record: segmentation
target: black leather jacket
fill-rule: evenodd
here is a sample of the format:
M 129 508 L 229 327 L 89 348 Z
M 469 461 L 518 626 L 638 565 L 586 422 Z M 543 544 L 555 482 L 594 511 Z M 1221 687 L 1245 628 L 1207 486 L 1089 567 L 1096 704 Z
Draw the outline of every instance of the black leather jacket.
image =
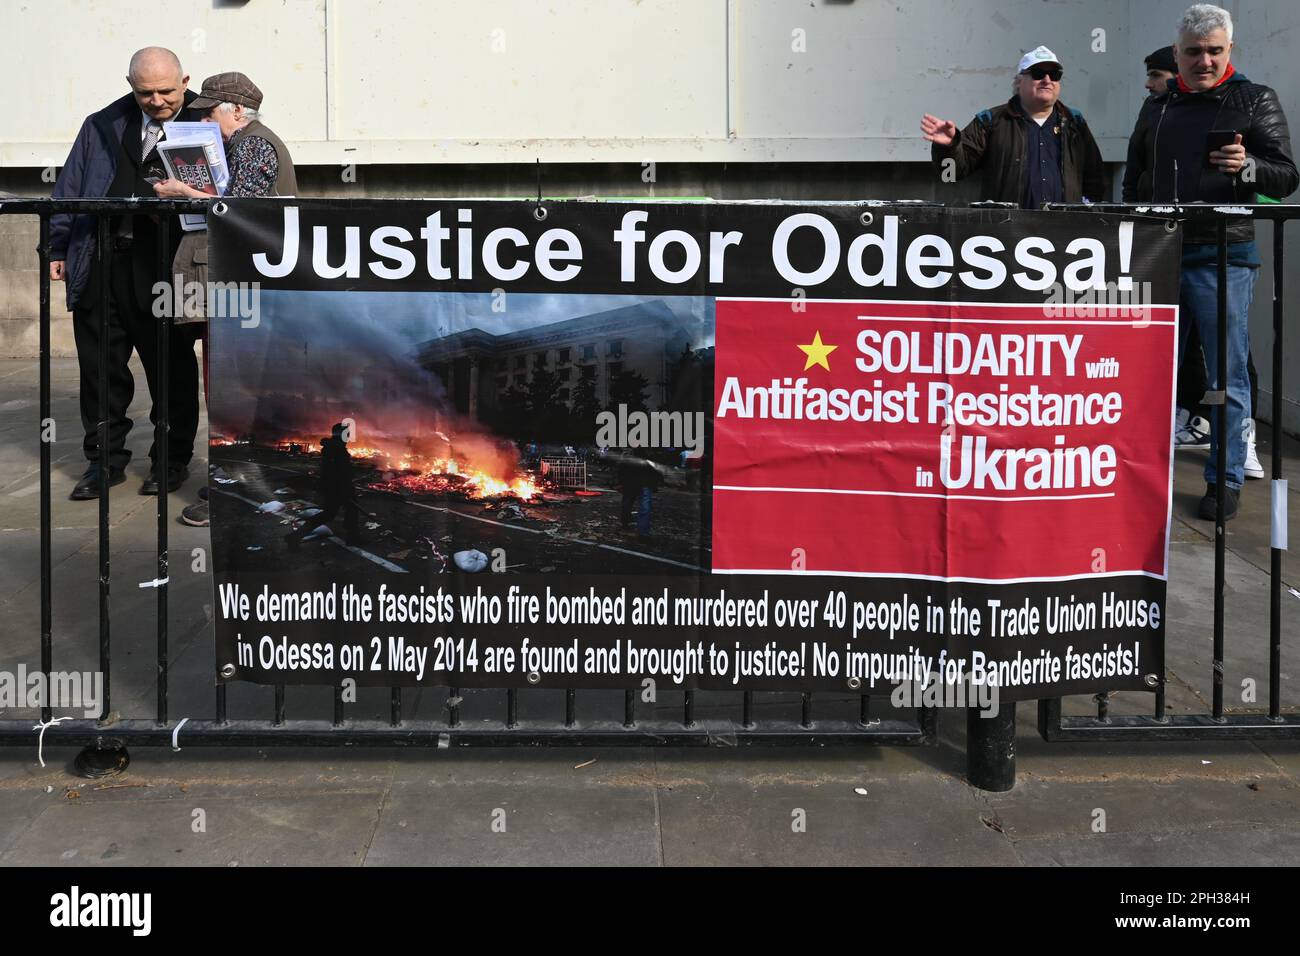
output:
M 1142 108 L 1129 143 L 1122 193 L 1124 202 L 1203 203 L 1229 205 L 1254 202 L 1257 194 L 1281 200 L 1300 187 L 1300 176 L 1293 158 L 1287 122 L 1273 89 L 1251 82 L 1239 72 L 1217 87 L 1197 94 L 1180 91 L 1175 77 L 1166 91 L 1149 97 Z M 1232 130 L 1240 133 L 1251 164 L 1232 176 L 1204 166 L 1206 135 L 1211 130 Z M 1184 241 L 1191 244 L 1216 242 L 1216 230 L 1213 222 L 1188 223 Z M 1249 217 L 1233 217 L 1228 226 L 1228 242 L 1248 241 L 1254 238 L 1254 223 Z

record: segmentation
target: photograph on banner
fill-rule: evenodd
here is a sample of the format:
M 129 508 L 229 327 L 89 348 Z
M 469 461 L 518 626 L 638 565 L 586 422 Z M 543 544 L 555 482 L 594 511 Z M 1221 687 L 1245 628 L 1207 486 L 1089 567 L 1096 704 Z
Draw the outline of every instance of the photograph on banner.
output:
M 707 443 L 713 351 L 713 301 L 706 298 L 536 294 L 274 291 L 262 294 L 259 328 L 232 335 L 213 367 L 225 385 L 212 413 L 212 460 L 259 494 L 242 509 L 224 507 L 219 531 L 245 541 L 244 567 L 283 562 L 286 547 L 342 574 L 363 570 L 366 561 L 401 571 L 466 569 L 500 551 L 509 559 L 492 571 L 691 574 L 709 568 Z M 233 480 L 218 476 L 216 493 L 223 505 L 237 498 Z M 348 501 L 337 513 L 324 514 L 321 497 Z M 328 547 L 335 530 L 352 548 Z
M 1007 700 L 1150 687 L 1163 670 L 1179 232 L 1156 219 L 837 203 L 550 203 L 445 200 L 355 203 L 322 200 L 230 205 L 211 225 L 214 279 L 259 287 L 257 320 L 212 323 L 211 500 L 220 676 L 262 682 L 629 688 L 646 676 L 678 687 L 887 691 L 903 682 L 996 685 Z

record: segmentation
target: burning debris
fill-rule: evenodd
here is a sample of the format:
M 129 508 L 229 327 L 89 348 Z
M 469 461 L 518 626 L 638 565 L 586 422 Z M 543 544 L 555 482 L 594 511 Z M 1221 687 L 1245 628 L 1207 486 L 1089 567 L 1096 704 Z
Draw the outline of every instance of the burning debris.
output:
M 396 493 L 406 496 L 451 494 L 473 499 L 511 497 L 526 501 L 533 500 L 542 490 L 536 478 L 523 472 L 512 477 L 498 476 L 469 465 L 463 465 L 455 459 L 437 459 L 421 464 L 409 462 L 408 456 L 402 459 L 397 468 L 385 469 L 383 477 L 365 482 L 368 488 Z
M 358 442 L 347 446 L 348 457 L 359 467 L 358 484 L 368 489 L 398 494 L 404 497 L 440 495 L 450 495 L 467 499 L 489 499 L 506 498 L 528 501 L 538 500 L 547 482 L 539 475 L 520 467 L 515 446 L 481 434 L 459 437 L 455 451 L 446 433 L 435 431 L 434 449 L 410 447 L 396 449 Z M 299 436 L 289 436 L 274 441 L 271 447 L 282 454 L 311 457 L 319 456 L 318 442 Z

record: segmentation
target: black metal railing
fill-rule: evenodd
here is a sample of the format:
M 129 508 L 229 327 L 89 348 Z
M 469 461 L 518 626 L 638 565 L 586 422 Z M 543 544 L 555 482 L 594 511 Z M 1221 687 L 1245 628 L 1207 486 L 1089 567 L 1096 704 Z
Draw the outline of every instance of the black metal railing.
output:
M 562 720 L 520 719 L 520 689 L 507 688 L 502 720 L 462 721 L 460 689 L 448 687 L 444 720 L 414 719 L 404 715 L 402 687 L 390 688 L 388 720 L 349 719 L 341 685 L 333 688 L 333 719 L 289 719 L 285 684 L 274 685 L 271 719 L 231 718 L 226 683 L 216 682 L 213 718 L 172 721 L 169 717 L 169 598 L 168 488 L 160 475 L 157 503 L 157 697 L 154 717 L 112 718 L 109 678 L 112 662 L 110 582 L 110 470 L 107 464 L 109 404 L 108 381 L 109 217 L 126 213 L 159 215 L 159 276 L 170 276 L 170 214 L 205 212 L 208 203 L 197 201 L 131 199 L 67 200 L 32 199 L 0 201 L 0 215 L 39 216 L 40 302 L 40 421 L 49 421 L 51 410 L 50 216 L 67 213 L 95 216 L 99 341 L 98 443 L 100 448 L 98 546 L 99 666 L 104 678 L 100 719 L 71 718 L 51 725 L 51 707 L 42 709 L 44 744 L 118 750 L 128 745 L 173 746 L 179 730 L 184 746 L 402 746 L 406 747 L 515 746 L 662 746 L 927 744 L 937 739 L 937 715 L 934 709 L 916 708 L 914 719 L 870 717 L 871 697 L 858 694 L 857 718 L 815 719 L 812 693 L 802 694 L 798 717 L 757 719 L 754 691 L 716 692 L 733 701 L 739 693 L 739 719 L 699 720 L 695 691 L 684 690 L 680 721 L 638 714 L 635 691 L 624 692 L 622 713 L 580 715 L 577 689 L 565 690 Z M 48 676 L 54 668 L 51 475 L 50 442 L 40 441 L 41 670 Z M 172 321 L 164 317 L 157 322 L 158 368 L 154 438 L 158 462 L 166 462 L 169 421 L 167 369 Z M 32 745 L 37 741 L 31 720 L 0 720 L 0 745 Z
M 274 685 L 271 717 L 263 719 L 230 716 L 226 683 L 216 682 L 212 719 L 184 719 L 184 745 L 302 745 L 448 747 L 473 746 L 637 746 L 927 744 L 937 738 L 937 711 L 916 707 L 912 720 L 893 715 L 872 720 L 870 695 L 860 694 L 856 718 L 816 719 L 813 693 L 801 694 L 798 716 L 758 719 L 753 691 L 719 692 L 732 702 L 739 693 L 738 719 L 700 720 L 695 691 L 683 691 L 680 721 L 638 714 L 635 691 L 624 692 L 622 712 L 581 713 L 576 689 L 565 690 L 562 719 L 520 719 L 521 689 L 507 688 L 502 719 L 463 721 L 459 688 L 448 688 L 444 719 L 416 719 L 406 711 L 401 687 L 390 688 L 387 720 L 349 718 L 341 687 L 334 687 L 332 719 L 289 719 L 285 684 Z M 1223 514 L 1224 481 L 1220 480 L 1215 535 L 1213 701 L 1211 714 L 1167 715 L 1164 678 L 1154 690 L 1153 716 L 1111 716 L 1104 694 L 1099 696 L 1097 717 L 1063 717 L 1060 699 L 1039 701 L 1039 732 L 1049 741 L 1300 737 L 1300 715 L 1283 713 L 1281 694 L 1281 549 L 1274 540 L 1270 565 L 1269 698 L 1267 715 L 1225 714 L 1224 701 L 1226 535 Z M 110 471 L 101 452 L 98 541 L 99 663 L 104 679 L 100 719 L 68 719 L 43 729 L 46 744 L 101 747 L 172 745 L 180 723 L 169 718 L 169 563 L 167 482 L 160 479 L 157 502 L 156 715 L 111 720 Z M 61 212 L 97 216 L 96 268 L 99 272 L 99 448 L 108 448 L 108 281 L 109 216 L 125 213 L 161 214 L 159 276 L 172 274 L 167 256 L 170 213 L 205 211 L 204 202 L 153 200 L 7 200 L 0 203 L 0 214 L 37 216 L 40 222 L 40 422 L 51 419 L 50 216 Z M 1273 222 L 1273 479 L 1282 478 L 1282 434 L 1284 222 L 1300 216 L 1300 205 L 1235 206 L 1231 212 Z M 1014 705 L 1003 706 L 1003 720 L 969 720 L 968 762 L 989 788 L 1006 789 L 999 781 L 1014 780 Z M 43 439 L 40 443 L 40 647 L 42 671 L 48 675 L 54 669 L 51 476 L 51 446 Z M 1219 383 L 1226 381 L 1226 214 L 1209 207 L 1105 204 L 1052 207 L 1061 211 L 1219 220 Z M 157 325 L 159 368 L 154 436 L 159 461 L 167 461 L 168 420 L 167 370 L 171 321 L 163 318 Z M 36 740 L 31 720 L 0 720 L 0 745 L 30 745 Z M 1226 411 L 1221 395 L 1213 397 L 1222 435 Z M 1225 442 L 1218 443 L 1218 470 L 1225 475 Z M 52 720 L 51 707 L 42 710 L 42 724 Z
M 1216 451 L 1216 513 L 1214 530 L 1213 639 L 1211 671 L 1212 694 L 1211 713 L 1170 715 L 1166 711 L 1164 674 L 1154 692 L 1154 715 L 1111 715 L 1106 695 L 1097 695 L 1097 717 L 1063 716 L 1060 698 L 1039 701 L 1038 731 L 1047 741 L 1090 740 L 1110 741 L 1145 739 L 1300 738 L 1300 713 L 1283 714 L 1281 701 L 1282 551 L 1276 539 L 1271 540 L 1269 622 L 1269 697 L 1267 714 L 1225 714 L 1225 594 L 1227 539 L 1225 524 L 1226 440 L 1219 440 Z M 1226 437 L 1227 334 L 1227 228 L 1230 218 L 1243 216 L 1272 223 L 1273 308 L 1272 377 L 1272 493 L 1277 496 L 1283 476 L 1283 412 L 1285 297 L 1285 222 L 1300 218 L 1300 205 L 1268 203 L 1231 206 L 1138 204 L 1048 204 L 1048 210 L 1152 216 L 1190 222 L 1214 222 L 1217 233 L 1217 389 L 1207 394 L 1205 402 L 1213 407 L 1218 435 Z

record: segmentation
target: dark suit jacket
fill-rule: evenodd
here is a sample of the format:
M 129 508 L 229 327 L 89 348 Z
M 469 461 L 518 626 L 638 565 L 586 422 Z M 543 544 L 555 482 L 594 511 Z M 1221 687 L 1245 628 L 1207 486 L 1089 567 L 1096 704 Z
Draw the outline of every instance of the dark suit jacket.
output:
M 107 196 L 116 176 L 118 159 L 126 126 L 133 116 L 138 123 L 140 111 L 133 95 L 129 93 L 84 120 L 52 192 L 52 198 L 101 198 Z M 67 305 L 70 310 L 79 306 L 90 279 L 95 249 L 96 217 L 91 215 L 58 214 L 51 217 L 51 260 L 65 260 Z M 186 107 L 177 118 L 183 120 L 197 120 L 196 116 Z M 193 91 L 186 91 L 185 104 L 198 97 Z

